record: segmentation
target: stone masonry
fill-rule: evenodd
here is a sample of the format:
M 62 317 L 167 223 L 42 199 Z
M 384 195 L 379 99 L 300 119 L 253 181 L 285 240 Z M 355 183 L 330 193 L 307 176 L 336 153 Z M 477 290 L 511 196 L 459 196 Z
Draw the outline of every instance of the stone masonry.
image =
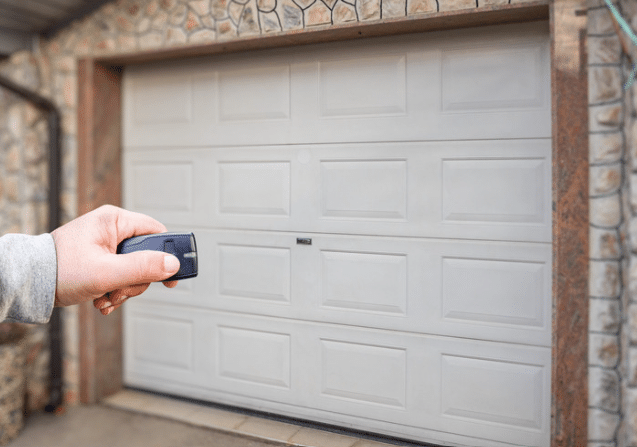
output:
M 47 157 L 47 128 L 46 117 L 36 108 L 14 95 L 0 88 L 0 234 L 14 233 L 40 234 L 47 231 L 48 210 L 47 205 L 48 172 Z M 29 409 L 42 409 L 48 401 L 49 354 L 48 349 L 48 335 L 46 326 L 30 326 L 27 335 L 27 378 L 26 383 L 27 405 Z M 0 71 L 2 75 L 22 83 L 27 87 L 37 91 L 43 85 L 37 59 L 31 54 L 25 52 L 13 55 L 10 61 Z
M 637 447 L 637 101 L 637 86 L 633 85 L 629 90 L 624 87 L 637 55 L 637 50 L 624 33 L 618 31 L 604 2 L 600 0 L 589 0 L 588 23 L 590 186 L 590 264 L 589 411 L 589 447 Z M 614 3 L 633 29 L 637 29 L 637 2 L 621 0 Z

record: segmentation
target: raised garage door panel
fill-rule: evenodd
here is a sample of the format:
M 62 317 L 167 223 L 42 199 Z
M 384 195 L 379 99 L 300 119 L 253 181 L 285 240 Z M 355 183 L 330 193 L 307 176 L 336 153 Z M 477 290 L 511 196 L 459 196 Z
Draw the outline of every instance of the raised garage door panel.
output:
M 304 321 L 326 322 L 426 334 L 448 335 L 496 341 L 526 343 L 550 347 L 551 308 L 549 299 L 551 280 L 551 246 L 526 243 L 438 240 L 422 240 L 321 235 L 312 238 L 312 246 L 297 245 L 295 233 L 226 232 L 200 230 L 196 232 L 202 273 L 195 282 L 182 281 L 175 290 L 160 288 L 138 299 L 143 302 L 179 303 L 194 308 L 291 318 Z
M 444 432 L 475 438 L 469 445 L 498 445 L 497 441 L 521 445 L 548 445 L 550 350 L 531 346 L 465 340 L 452 337 L 425 336 L 342 326 L 201 310 L 195 316 L 178 304 L 149 307 L 139 300 L 129 306 L 126 331 L 134 331 L 140 321 L 155 321 L 158 326 L 168 317 L 193 322 L 195 330 L 202 335 L 194 340 L 194 351 L 203 375 L 184 368 L 176 368 L 169 372 L 162 368 L 174 359 L 169 350 L 161 350 L 152 363 L 128 350 L 126 357 L 127 368 L 126 379 L 128 383 L 149 385 L 158 384 L 164 391 L 175 392 L 198 399 L 205 398 L 239 405 L 279 411 L 301 418 L 321 417 L 323 421 L 342 425 L 365 418 L 370 429 L 385 426 L 385 431 L 400 436 L 428 433 L 427 439 L 444 440 Z M 158 345 L 163 339 L 159 333 L 150 333 L 157 336 Z
M 125 143 L 128 147 L 258 145 L 342 142 L 440 140 L 550 137 L 550 81 L 548 58 L 548 23 L 533 23 L 506 27 L 474 29 L 453 33 L 432 33 L 419 38 L 409 37 L 340 43 L 336 45 L 309 46 L 291 56 L 288 49 L 263 52 L 246 58 L 241 55 L 217 56 L 213 59 L 128 68 L 123 87 L 135 93 L 125 96 Z
M 552 260 L 549 34 L 546 22 L 272 50 L 126 68 L 124 79 L 124 203 L 127 208 L 148 214 L 165 223 L 170 231 L 195 231 L 199 252 L 199 276 L 170 290 L 158 284 L 125 306 L 125 381 L 129 385 L 437 444 L 473 446 L 550 445 L 551 304 Z
M 182 148 L 155 150 L 136 150 L 125 154 L 126 202 L 138 210 L 155 216 L 167 224 L 179 225 L 185 221 L 198 226 L 320 233 L 359 234 L 549 242 L 551 238 L 551 145 L 549 139 L 518 140 L 345 144 L 217 148 Z

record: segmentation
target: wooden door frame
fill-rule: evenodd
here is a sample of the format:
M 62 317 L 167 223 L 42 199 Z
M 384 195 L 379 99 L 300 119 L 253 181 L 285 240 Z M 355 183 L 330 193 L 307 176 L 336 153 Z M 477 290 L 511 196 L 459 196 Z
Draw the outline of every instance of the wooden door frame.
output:
M 242 51 L 412 33 L 541 20 L 549 20 L 551 32 L 551 64 L 553 172 L 552 180 L 553 208 L 553 321 L 551 389 L 551 447 L 587 445 L 588 381 L 588 120 L 586 45 L 586 20 L 580 0 L 549 0 L 511 5 L 504 5 L 402 18 L 367 24 L 359 23 L 331 28 L 257 37 L 183 48 L 174 48 L 97 58 L 85 58 L 78 61 L 78 213 L 82 214 L 106 203 L 121 205 L 121 115 L 122 69 L 125 65 Z M 88 303 L 80 307 L 80 400 L 86 403 L 96 402 L 123 388 L 123 360 L 122 311 L 104 318 Z

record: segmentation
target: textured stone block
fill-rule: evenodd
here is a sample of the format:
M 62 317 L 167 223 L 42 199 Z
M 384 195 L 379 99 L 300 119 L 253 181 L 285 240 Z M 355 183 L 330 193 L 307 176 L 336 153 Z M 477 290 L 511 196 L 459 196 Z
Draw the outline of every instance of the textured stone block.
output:
M 20 198 L 19 178 L 16 176 L 11 176 L 4 179 L 4 195 L 6 199 L 10 202 L 18 202 Z
M 615 163 L 613 164 L 598 166 L 591 166 L 589 180 L 590 178 L 589 188 L 591 196 L 607 194 L 618 191 L 622 180 L 622 163 Z
M 137 37 L 134 35 L 119 35 L 117 38 L 117 46 L 119 51 L 126 52 L 131 52 L 137 50 L 138 44 Z
M 448 11 L 464 9 L 476 9 L 476 2 L 473 0 L 439 0 L 439 11 Z
M 358 9 L 359 15 L 359 20 L 363 21 L 372 20 L 376 20 L 380 19 L 381 11 L 381 0 L 357 0 L 356 3 Z
M 333 18 L 334 24 L 338 24 L 343 23 L 352 22 L 357 20 L 356 12 L 354 6 L 351 5 L 342 1 L 339 1 L 334 8 L 333 13 Z
M 172 27 L 167 29 L 166 34 L 166 45 L 171 46 L 182 45 L 186 43 L 188 39 L 186 34 L 182 28 Z
M 618 100 L 623 96 L 623 89 L 620 68 L 611 66 L 605 66 L 603 67 L 589 67 L 589 103 L 591 104 L 608 102 Z
M 625 444 L 623 445 L 630 446 L 637 445 L 637 388 L 624 388 L 623 396 L 624 404 L 624 430 Z
M 258 23 L 256 2 L 255 0 L 251 0 L 245 7 L 242 12 L 238 28 L 239 35 L 242 36 L 252 35 L 256 35 L 260 33 L 260 31 Z
M 150 30 L 151 23 L 151 19 L 148 17 L 144 17 L 137 23 L 136 28 L 137 33 L 145 33 Z
M 21 148 L 17 145 L 13 145 L 9 150 L 6 157 L 4 165 L 7 172 L 15 172 L 19 170 L 22 165 L 22 161 Z
M 621 206 L 619 194 L 614 194 L 609 196 L 596 197 L 590 198 L 590 211 L 589 211 L 591 223 L 600 227 L 617 227 L 621 221 Z
M 602 261 L 590 260 L 590 269 L 589 292 L 592 297 L 601 297 L 614 298 L 619 296 L 620 286 L 619 261 Z
M 422 13 L 428 13 L 437 12 L 438 5 L 435 0 L 407 0 L 407 11 L 409 15 L 414 15 Z
M 382 12 L 382 17 L 383 19 L 400 17 L 404 17 L 406 12 L 406 0 L 384 0 L 381 2 Z
M 183 27 L 184 26 L 188 29 L 188 24 L 184 25 L 184 21 L 186 21 L 186 18 L 189 16 L 195 20 L 199 24 L 199 20 L 196 15 L 191 11 L 189 11 L 186 5 L 181 4 L 171 12 L 169 17 L 169 21 L 171 25 Z
M 611 35 L 615 34 L 610 13 L 607 8 L 604 0 L 588 0 L 589 8 L 599 7 L 595 9 L 589 9 L 587 16 L 588 19 L 587 24 L 587 30 L 589 35 Z
M 595 366 L 599 366 L 607 368 L 613 368 L 617 366 L 619 358 L 619 341 L 618 336 L 603 334 L 591 333 L 589 336 L 589 363 Z
M 24 131 L 24 124 L 23 109 L 19 103 L 10 107 L 7 116 L 7 126 L 9 130 L 12 137 L 18 140 L 21 138 Z
M 622 50 L 618 35 L 612 35 L 608 36 L 588 36 L 588 64 L 618 64 L 619 66 Z
M 257 0 L 257 6 L 259 11 L 261 12 L 268 13 L 274 11 L 274 10 L 276 6 L 276 0 Z
M 169 15 L 166 11 L 160 10 L 154 16 L 151 21 L 151 28 L 157 31 L 163 31 L 166 27 L 168 23 L 169 19 Z
M 218 39 L 223 40 L 227 40 L 232 39 L 237 37 L 237 30 L 235 26 L 230 18 L 223 20 L 217 22 L 217 28 L 216 32 Z
M 591 227 L 589 230 L 589 255 L 591 259 L 614 259 L 619 260 L 622 254 L 619 237 L 617 230 L 602 229 Z
M 591 131 L 599 131 L 618 130 L 623 120 L 623 109 L 620 103 L 616 104 L 597 106 L 591 106 L 589 109 L 589 127 Z
M 588 422 L 588 437 L 589 441 L 603 441 L 601 442 L 613 441 L 620 424 L 620 418 L 619 414 L 610 413 L 599 409 L 589 409 Z
M 621 131 L 610 133 L 593 134 L 589 135 L 589 141 L 590 163 L 601 163 L 619 161 L 621 158 L 623 151 L 623 147 L 624 139 Z
M 618 372 L 613 370 L 598 368 L 589 368 L 589 405 L 610 412 L 618 412 L 620 404 L 620 382 Z
M 211 0 L 210 6 L 211 10 L 211 14 L 215 19 L 220 20 L 226 19 L 228 17 L 227 10 L 228 4 L 230 0 Z
M 156 31 L 153 31 L 141 36 L 139 39 L 139 43 L 140 49 L 144 50 L 155 49 L 161 47 L 163 43 L 163 39 L 162 34 Z
M 189 36 L 189 42 L 193 44 L 198 44 L 211 43 L 215 41 L 216 35 L 214 30 L 208 29 L 203 29 L 194 33 Z
M 210 1 L 208 0 L 196 0 L 194 1 L 189 1 L 188 4 L 191 9 L 197 14 L 200 16 L 204 16 L 209 14 L 210 12 Z
M 331 23 L 331 12 L 329 8 L 320 0 L 313 3 L 309 8 L 304 11 L 305 18 L 305 22 L 306 26 L 311 26 L 326 25 Z
M 612 333 L 618 333 L 621 323 L 621 314 L 620 303 L 618 299 L 591 299 L 589 303 L 589 328 L 591 331 Z
M 299 29 L 303 28 L 303 11 L 291 0 L 281 0 L 277 2 L 277 10 L 278 14 L 281 19 L 282 25 L 284 31 Z

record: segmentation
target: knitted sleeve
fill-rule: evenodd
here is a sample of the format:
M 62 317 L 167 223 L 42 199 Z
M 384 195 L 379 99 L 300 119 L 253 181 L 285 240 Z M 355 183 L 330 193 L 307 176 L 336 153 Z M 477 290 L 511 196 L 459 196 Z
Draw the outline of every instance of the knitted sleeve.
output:
M 20 234 L 8 234 L 0 238 L 0 321 L 7 320 L 29 323 L 46 323 L 50 318 L 54 304 L 57 274 L 57 260 L 54 240 L 49 233 L 36 236 L 32 236 Z

